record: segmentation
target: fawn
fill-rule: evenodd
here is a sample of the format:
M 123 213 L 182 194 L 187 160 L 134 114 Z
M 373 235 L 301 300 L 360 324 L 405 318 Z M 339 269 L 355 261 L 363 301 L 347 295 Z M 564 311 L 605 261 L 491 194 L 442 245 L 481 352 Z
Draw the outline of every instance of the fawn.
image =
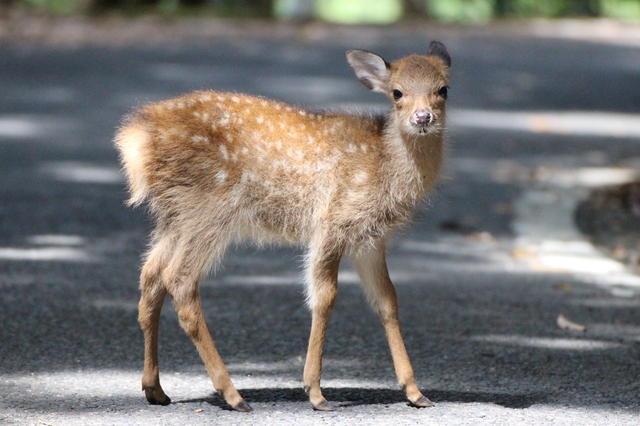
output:
M 233 93 L 203 91 L 145 106 L 125 119 L 115 138 L 131 193 L 130 206 L 147 201 L 156 223 L 140 279 L 139 321 L 144 334 L 145 352 L 142 386 L 149 403 L 167 405 L 171 401 L 160 386 L 158 360 L 158 323 L 165 294 L 171 295 L 181 326 L 194 342 L 215 388 L 236 411 L 251 411 L 230 380 L 229 374 L 212 340 L 203 316 L 198 284 L 233 239 L 300 244 L 306 246 L 305 271 L 307 302 L 313 317 L 303 377 L 304 387 L 315 410 L 333 410 L 322 394 L 320 384 L 322 353 L 327 323 L 335 301 L 339 263 L 344 253 L 352 258 L 369 301 L 384 325 L 399 383 L 413 407 L 433 406 L 419 391 L 400 331 L 396 294 L 386 266 L 386 242 L 391 232 L 407 222 L 413 209 L 436 182 L 442 162 L 445 108 L 451 59 L 443 44 L 433 41 L 426 56 L 412 55 L 391 63 L 368 51 L 348 50 L 347 59 L 361 83 L 369 89 L 386 94 L 394 106 L 386 116 L 374 116 L 313 112 L 266 99 Z

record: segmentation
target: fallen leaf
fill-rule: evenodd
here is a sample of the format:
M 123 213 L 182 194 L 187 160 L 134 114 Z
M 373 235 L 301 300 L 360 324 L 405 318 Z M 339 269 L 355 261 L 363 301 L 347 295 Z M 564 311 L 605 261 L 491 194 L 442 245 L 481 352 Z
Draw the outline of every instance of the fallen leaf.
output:
M 571 291 L 571 286 L 568 284 L 564 283 L 560 283 L 553 286 L 556 290 L 564 291 L 566 292 Z
M 528 250 L 524 248 L 517 248 L 511 251 L 511 257 L 514 258 L 518 259 L 525 258 L 530 258 L 535 257 L 535 254 Z
M 557 319 L 557 323 L 558 327 L 564 330 L 578 331 L 582 332 L 586 332 L 587 328 L 585 325 L 579 324 L 571 321 L 567 319 L 564 315 L 560 314 Z
M 195 412 L 197 413 L 205 411 L 202 409 L 196 409 Z

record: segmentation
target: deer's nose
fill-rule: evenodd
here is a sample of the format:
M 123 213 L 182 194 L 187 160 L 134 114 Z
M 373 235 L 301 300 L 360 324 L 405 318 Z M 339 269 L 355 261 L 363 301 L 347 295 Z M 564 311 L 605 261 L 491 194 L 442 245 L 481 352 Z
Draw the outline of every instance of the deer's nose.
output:
M 418 126 L 426 126 L 430 125 L 434 120 L 435 122 L 435 117 L 431 110 L 425 108 L 421 108 L 416 110 L 411 117 L 411 124 Z

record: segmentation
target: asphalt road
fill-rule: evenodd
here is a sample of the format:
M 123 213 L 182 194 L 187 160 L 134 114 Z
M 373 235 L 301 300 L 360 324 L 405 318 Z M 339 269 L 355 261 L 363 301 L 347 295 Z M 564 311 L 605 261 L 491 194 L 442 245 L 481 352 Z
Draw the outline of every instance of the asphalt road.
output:
M 640 49 L 622 38 L 594 39 L 588 28 L 574 37 L 539 37 L 521 32 L 426 28 L 352 29 L 283 37 L 276 32 L 243 37 L 219 36 L 205 40 L 111 46 L 0 45 L 0 423 L 25 425 L 376 424 L 581 424 L 638 424 L 640 378 L 640 280 L 614 261 L 601 255 L 574 226 L 575 208 L 593 188 L 633 179 L 640 160 Z M 161 324 L 160 354 L 162 385 L 174 402 L 168 407 L 148 406 L 139 387 L 142 364 L 142 338 L 136 319 L 138 270 L 149 227 L 143 208 L 133 212 L 122 205 L 126 196 L 111 139 L 121 117 L 137 105 L 202 88 L 243 91 L 322 108 L 381 108 L 385 100 L 361 87 L 344 61 L 345 49 L 366 48 L 391 59 L 426 49 L 431 38 L 446 43 L 453 60 L 449 109 L 449 149 L 447 167 L 437 189 L 418 210 L 415 223 L 392 240 L 388 263 L 398 290 L 404 336 L 422 390 L 437 406 L 420 410 L 408 407 L 397 387 L 382 327 L 366 305 L 349 264 L 342 265 L 340 294 L 328 331 L 323 379 L 326 397 L 339 405 L 336 413 L 313 412 L 300 386 L 310 320 L 299 281 L 300 250 L 283 247 L 237 247 L 228 254 L 222 270 L 201 285 L 208 324 L 237 387 L 255 411 L 249 414 L 232 412 L 214 392 L 194 347 L 179 327 L 171 305 L 165 307 Z M 586 332 L 563 330 L 556 324 L 559 314 L 588 328 Z

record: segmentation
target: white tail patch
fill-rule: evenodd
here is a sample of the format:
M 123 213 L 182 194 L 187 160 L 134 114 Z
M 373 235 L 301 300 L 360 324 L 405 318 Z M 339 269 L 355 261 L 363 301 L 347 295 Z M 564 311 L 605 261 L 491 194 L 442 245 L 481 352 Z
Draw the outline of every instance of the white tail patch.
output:
M 148 194 L 148 188 L 147 175 L 145 169 L 145 161 L 148 157 L 147 148 L 150 138 L 148 132 L 136 126 L 130 126 L 125 128 L 118 134 L 115 142 L 120 150 L 121 160 L 124 169 L 126 173 L 130 189 L 131 196 L 127 203 L 130 205 L 138 205 L 144 201 Z

